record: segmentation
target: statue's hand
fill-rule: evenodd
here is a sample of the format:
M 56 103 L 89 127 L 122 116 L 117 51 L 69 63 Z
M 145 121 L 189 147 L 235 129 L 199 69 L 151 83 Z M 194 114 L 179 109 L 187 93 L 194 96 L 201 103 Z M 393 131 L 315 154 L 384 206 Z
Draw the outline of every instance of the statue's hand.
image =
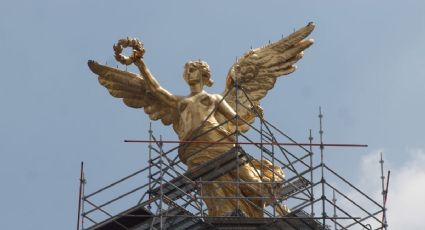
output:
M 142 51 L 134 49 L 133 48 L 132 59 L 134 60 L 138 60 L 143 58 L 144 50 L 144 48 Z
M 145 52 L 142 42 L 135 38 L 132 38 L 128 37 L 125 39 L 120 39 L 117 44 L 116 43 L 113 47 L 115 54 L 115 59 L 121 63 L 127 65 L 129 65 L 138 60 L 142 59 Z M 128 47 L 132 47 L 133 49 L 132 55 L 128 57 L 122 54 L 123 49 Z

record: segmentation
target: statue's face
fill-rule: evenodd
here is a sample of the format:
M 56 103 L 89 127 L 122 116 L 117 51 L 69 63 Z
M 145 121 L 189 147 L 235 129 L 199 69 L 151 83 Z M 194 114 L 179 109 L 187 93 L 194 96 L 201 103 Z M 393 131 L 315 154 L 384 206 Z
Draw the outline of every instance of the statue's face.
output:
M 195 67 L 195 66 L 189 64 L 185 66 L 184 78 L 189 85 L 195 85 L 200 83 L 202 79 L 202 73 L 200 69 Z

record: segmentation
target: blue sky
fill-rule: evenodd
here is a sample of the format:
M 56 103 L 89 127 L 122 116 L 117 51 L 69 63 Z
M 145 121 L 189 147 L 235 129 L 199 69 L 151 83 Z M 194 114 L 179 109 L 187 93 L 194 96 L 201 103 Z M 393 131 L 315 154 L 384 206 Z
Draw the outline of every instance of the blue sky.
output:
M 112 46 L 118 39 L 128 36 L 139 37 L 146 45 L 145 61 L 162 86 L 176 94 L 185 94 L 189 91 L 181 77 L 185 61 L 201 59 L 210 63 L 215 84 L 208 91 L 214 93 L 222 92 L 226 73 L 236 57 L 249 49 L 276 40 L 311 21 L 316 22 L 316 29 L 311 36 L 316 41 L 298 64 L 298 70 L 289 77 L 280 79 L 273 90 L 261 103 L 268 119 L 298 141 L 306 141 L 309 128 L 318 135 L 317 107 L 322 106 L 325 116 L 325 141 L 333 143 L 360 143 L 369 145 L 368 149 L 329 149 L 326 156 L 330 164 L 352 180 L 361 183 L 363 162 L 382 150 L 394 175 L 404 175 L 414 162 L 424 162 L 425 72 L 425 3 L 421 1 L 269 1 L 194 1 L 154 2 L 128 1 L 124 4 L 113 1 L 47 1 L 16 0 L 0 2 L 0 63 L 2 71 L 0 89 L 0 179 L 2 183 L 0 194 L 0 218 L 4 229 L 73 229 L 76 221 L 79 163 L 84 160 L 89 183 L 87 189 L 93 190 L 146 165 L 146 146 L 122 143 L 124 139 L 146 139 L 149 120 L 143 111 L 125 107 L 121 101 L 110 96 L 89 70 L 86 63 L 90 59 L 114 64 Z M 160 123 L 154 122 L 155 132 L 169 139 L 176 139 L 169 127 L 163 128 Z M 411 181 L 412 190 L 417 191 L 425 176 L 418 181 Z M 413 175 L 425 175 L 420 164 Z

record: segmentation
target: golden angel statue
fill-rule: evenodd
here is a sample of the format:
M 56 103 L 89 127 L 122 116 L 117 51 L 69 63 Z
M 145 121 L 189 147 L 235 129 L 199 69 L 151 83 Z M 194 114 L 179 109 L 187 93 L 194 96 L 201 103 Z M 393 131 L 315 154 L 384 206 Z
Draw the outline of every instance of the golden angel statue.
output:
M 203 61 L 188 61 L 184 67 L 183 77 L 190 89 L 190 94 L 186 96 L 178 96 L 161 87 L 159 83 L 147 67 L 143 59 L 145 51 L 141 42 L 133 38 L 122 39 L 114 46 L 115 57 L 120 63 L 128 65 L 135 63 L 141 74 L 136 74 L 102 65 L 94 61 L 88 61 L 89 68 L 98 76 L 100 84 L 107 88 L 111 95 L 118 98 L 122 98 L 126 105 L 133 108 L 143 108 L 152 120 L 161 120 L 164 125 L 171 125 L 178 136 L 179 140 L 187 144 L 181 145 L 178 152 L 180 160 L 187 166 L 189 170 L 221 155 L 234 147 L 236 132 L 246 132 L 257 116 L 262 116 L 262 111 L 259 105 L 260 101 L 274 85 L 279 76 L 287 75 L 295 71 L 295 63 L 303 57 L 303 51 L 313 44 L 313 40 L 307 38 L 314 28 L 314 24 L 311 23 L 278 41 L 256 49 L 252 49 L 241 57 L 233 64 L 228 73 L 224 92 L 220 94 L 211 94 L 204 91 L 204 87 L 213 85 L 208 64 Z M 262 184 L 259 182 L 282 182 L 284 177 L 283 170 L 266 160 L 260 161 L 255 160 L 251 163 L 240 166 L 238 172 L 241 180 L 249 182 L 257 182 L 250 185 L 244 184 L 218 183 L 223 182 L 235 181 L 235 172 L 228 173 L 217 179 L 217 183 L 209 183 L 202 186 L 201 195 L 207 206 L 209 216 L 225 216 L 238 208 L 244 215 L 252 217 L 263 217 L 263 207 L 269 204 L 263 199 L 250 199 L 248 197 L 270 196 L 273 188 L 267 188 L 271 183 Z M 127 47 L 133 47 L 133 54 L 129 57 L 122 55 L 122 50 Z M 231 199 L 237 194 L 249 199 Z M 280 210 L 284 216 L 285 210 Z

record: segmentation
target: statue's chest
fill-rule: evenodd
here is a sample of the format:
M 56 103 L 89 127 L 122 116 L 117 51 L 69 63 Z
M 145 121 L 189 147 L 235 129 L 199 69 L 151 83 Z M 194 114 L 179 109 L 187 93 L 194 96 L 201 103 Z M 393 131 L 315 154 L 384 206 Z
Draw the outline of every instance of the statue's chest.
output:
M 211 95 L 205 94 L 199 94 L 194 96 L 188 97 L 182 100 L 179 104 L 178 108 L 180 113 L 183 114 L 195 114 L 200 113 L 202 114 L 211 110 L 214 109 L 214 100 Z

